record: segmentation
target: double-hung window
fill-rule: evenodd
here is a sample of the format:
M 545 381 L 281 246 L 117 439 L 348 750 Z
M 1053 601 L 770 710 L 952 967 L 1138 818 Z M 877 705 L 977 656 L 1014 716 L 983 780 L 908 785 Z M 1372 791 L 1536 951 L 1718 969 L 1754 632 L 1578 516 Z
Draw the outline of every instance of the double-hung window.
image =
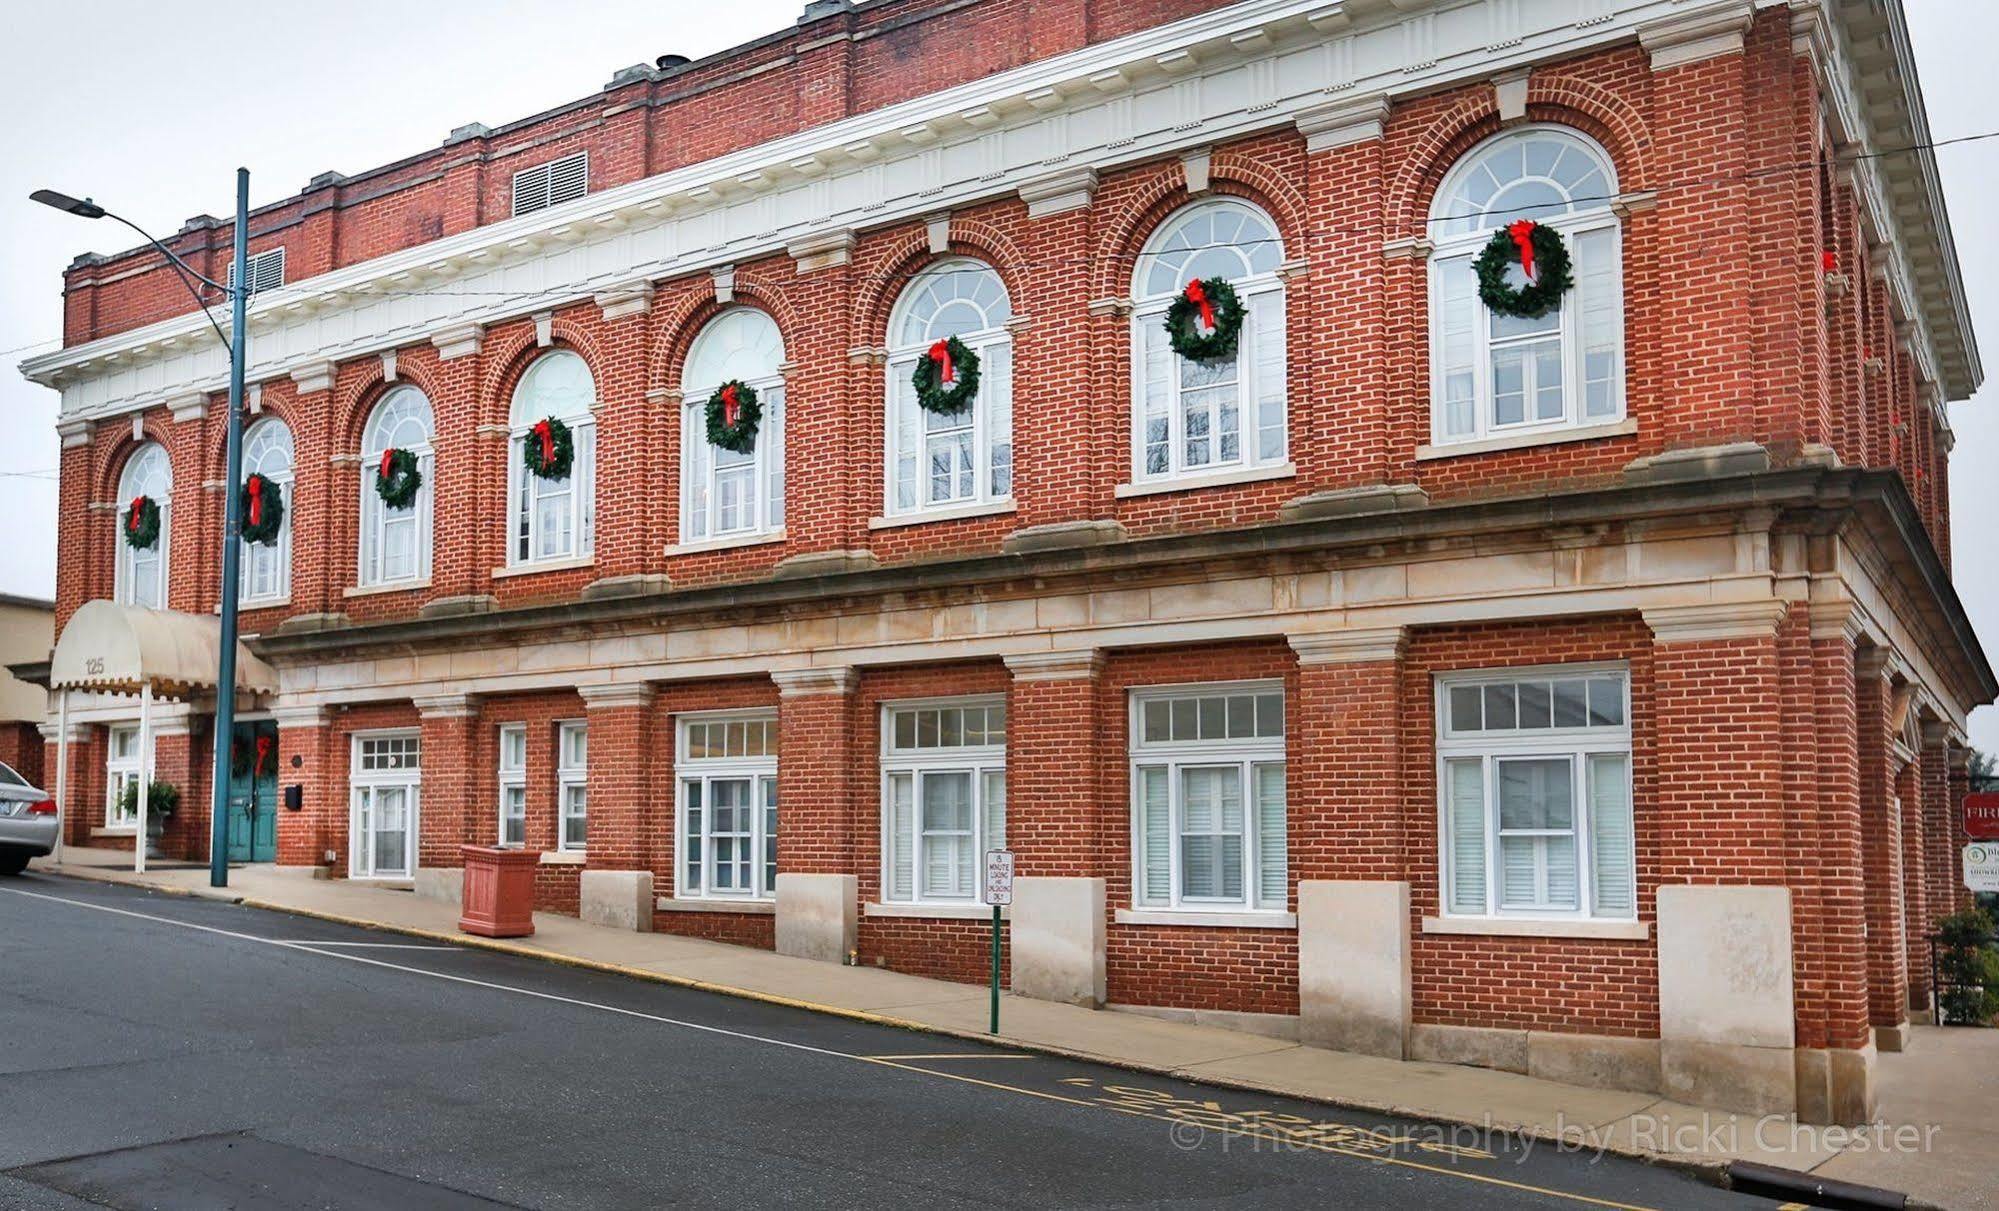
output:
M 430 402 L 417 388 L 405 385 L 390 390 L 372 409 L 365 429 L 361 452 L 359 581 L 364 587 L 418 581 L 430 577 L 431 515 L 435 466 L 432 444 L 433 416 Z M 381 498 L 376 482 L 386 452 L 407 451 L 415 460 L 419 483 L 413 500 L 401 507 L 392 507 Z
M 558 850 L 581 851 L 586 848 L 588 791 L 587 782 L 587 724 L 579 721 L 558 723 L 557 731 Z
M 1439 801 L 1443 899 L 1447 915 L 1634 919 L 1636 896 L 1628 674 L 1622 667 L 1569 667 L 1456 674 L 1437 679 Z
M 589 368 L 580 355 L 564 348 L 543 353 L 524 373 L 513 394 L 508 469 L 512 507 L 507 561 L 514 566 L 587 557 L 594 549 L 595 388 Z M 569 428 L 574 455 L 567 476 L 546 479 L 525 468 L 523 450 L 528 442 L 541 440 L 536 428 L 540 421 L 553 418 Z
M 350 772 L 350 802 L 349 873 L 354 878 L 410 878 L 416 869 L 418 854 L 421 766 L 421 735 L 413 731 L 354 733 Z
M 136 828 L 136 804 L 129 812 L 124 805 L 124 794 L 128 786 L 136 785 L 142 776 L 143 765 L 139 747 L 139 728 L 135 725 L 114 725 L 107 730 L 106 799 L 105 817 L 106 827 L 114 829 Z
M 776 873 L 778 720 L 770 713 L 684 716 L 680 719 L 676 759 L 680 811 L 678 878 L 678 896 L 768 900 L 774 898 Z
M 731 307 L 708 322 L 691 344 L 683 377 L 681 539 L 686 543 L 755 538 L 773 534 L 784 526 L 785 440 L 784 348 L 778 326 L 767 314 L 749 307 Z M 708 403 L 722 387 L 736 381 L 754 390 L 760 415 L 750 451 L 727 450 L 708 441 Z
M 245 607 L 281 602 L 289 598 L 292 543 L 292 522 L 294 449 L 292 433 L 282 420 L 268 415 L 255 422 L 244 434 L 241 460 L 245 482 L 252 473 L 264 475 L 276 488 L 281 513 L 278 536 L 273 543 L 245 542 L 240 557 L 239 590 Z M 247 505 L 243 521 L 248 522 Z
M 955 257 L 929 266 L 911 282 L 898 302 L 889 324 L 886 514 L 892 516 L 1005 502 L 1012 497 L 1012 406 L 1010 306 L 1005 287 L 992 267 L 975 260 Z M 941 381 L 942 366 L 930 357 L 937 345 L 955 338 L 978 359 L 978 389 L 971 403 L 960 411 L 940 414 L 919 405 L 913 376 L 922 361 L 932 360 Z
M 159 443 L 149 441 L 134 449 L 121 473 L 118 492 L 115 598 L 119 603 L 157 609 L 167 608 L 166 591 L 172 520 L 172 472 L 166 451 Z M 131 523 L 131 509 L 140 497 L 149 498 L 159 511 L 159 527 L 156 541 L 144 549 L 133 547 L 126 537 Z
M 1258 682 L 1140 689 L 1131 700 L 1131 780 L 1133 804 L 1134 901 L 1138 907 L 1200 911 L 1285 911 L 1288 898 L 1284 692 L 1281 682 Z
M 504 847 L 519 847 L 525 845 L 526 788 L 526 728 L 524 724 L 508 724 L 500 727 L 498 734 L 498 844 Z
M 891 902 L 971 905 L 979 902 L 982 851 L 1005 847 L 1005 704 L 1001 698 L 896 704 L 883 708 L 883 756 L 884 898 Z
M 1287 461 L 1287 361 L 1285 343 L 1286 294 L 1279 270 L 1285 258 L 1275 225 L 1263 211 L 1235 198 L 1214 198 L 1195 203 L 1169 218 L 1147 243 L 1139 257 L 1134 280 L 1132 475 L 1136 484 L 1278 467 Z M 1196 362 L 1173 351 L 1165 324 L 1166 312 L 1193 279 L 1226 279 L 1247 311 L 1234 357 Z
M 1537 125 L 1503 133 L 1474 149 L 1452 169 L 1435 198 L 1430 232 L 1435 244 L 1429 263 L 1433 441 L 1438 445 L 1612 423 L 1624 418 L 1623 325 L 1620 225 L 1611 203 L 1617 191 L 1614 169 L 1603 149 L 1577 131 Z M 1554 230 L 1568 247 L 1574 284 L 1553 310 L 1533 318 L 1494 313 L 1481 301 L 1474 263 L 1496 232 L 1523 218 Z M 1522 266 L 1512 263 L 1506 278 L 1516 289 L 1527 282 Z

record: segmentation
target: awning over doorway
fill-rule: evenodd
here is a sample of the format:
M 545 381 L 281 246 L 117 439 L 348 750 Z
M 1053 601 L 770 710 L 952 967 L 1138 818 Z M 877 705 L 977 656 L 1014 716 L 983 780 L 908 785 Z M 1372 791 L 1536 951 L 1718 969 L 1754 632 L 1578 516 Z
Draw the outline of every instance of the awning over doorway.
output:
M 55 647 L 50 666 L 49 689 L 136 693 L 149 683 L 156 695 L 182 699 L 217 687 L 221 643 L 219 618 L 151 609 L 96 600 L 84 603 L 68 620 Z M 255 693 L 276 693 L 279 681 L 273 669 L 238 642 L 236 656 L 236 688 Z

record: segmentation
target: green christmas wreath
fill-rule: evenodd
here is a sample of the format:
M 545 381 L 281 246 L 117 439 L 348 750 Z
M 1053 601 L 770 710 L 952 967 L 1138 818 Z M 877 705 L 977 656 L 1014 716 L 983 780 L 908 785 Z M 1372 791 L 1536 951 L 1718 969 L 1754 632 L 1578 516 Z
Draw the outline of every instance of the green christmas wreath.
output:
M 934 343 L 924 356 L 918 359 L 911 377 L 919 405 L 928 411 L 943 415 L 957 415 L 972 405 L 976 397 L 980 379 L 980 360 L 977 354 L 956 337 Z
M 531 473 L 542 479 L 559 480 L 567 478 L 572 468 L 574 457 L 574 440 L 570 429 L 560 418 L 546 417 L 532 425 L 523 446 L 524 464 Z
M 1496 231 L 1472 266 L 1478 279 L 1480 299 L 1495 313 L 1524 318 L 1540 318 L 1558 306 L 1563 295 L 1572 287 L 1571 261 L 1564 241 L 1556 231 L 1532 220 L 1520 219 Z M 1525 287 L 1515 288 L 1507 280 L 1508 271 L 1517 265 L 1527 280 Z
M 161 512 L 157 503 L 148 496 L 142 495 L 133 499 L 128 506 L 124 529 L 124 537 L 130 547 L 140 550 L 148 550 L 154 547 L 159 538 L 161 526 Z
M 1246 310 L 1227 279 L 1217 276 L 1192 280 L 1167 310 L 1164 321 L 1171 345 L 1175 352 L 1188 359 L 1202 362 L 1227 360 L 1235 355 Z
M 729 380 L 716 389 L 707 402 L 705 416 L 708 442 L 716 447 L 739 454 L 748 454 L 754 449 L 761 410 L 756 390 L 739 380 Z
M 277 542 L 281 533 L 284 510 L 282 494 L 279 484 L 260 473 L 252 473 L 246 478 L 241 491 L 241 533 L 244 540 L 269 546 Z
M 407 508 L 414 502 L 422 482 L 418 459 L 415 453 L 407 449 L 391 448 L 383 451 L 375 478 L 375 488 L 380 499 L 391 509 Z

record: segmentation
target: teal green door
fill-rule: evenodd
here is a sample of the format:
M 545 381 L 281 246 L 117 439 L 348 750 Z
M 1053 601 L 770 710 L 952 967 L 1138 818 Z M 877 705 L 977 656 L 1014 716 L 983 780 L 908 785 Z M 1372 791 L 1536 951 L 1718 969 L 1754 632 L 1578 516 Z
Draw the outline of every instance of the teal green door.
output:
M 277 731 L 274 721 L 235 724 L 228 798 L 227 859 L 233 862 L 267 862 L 275 860 L 278 768 Z

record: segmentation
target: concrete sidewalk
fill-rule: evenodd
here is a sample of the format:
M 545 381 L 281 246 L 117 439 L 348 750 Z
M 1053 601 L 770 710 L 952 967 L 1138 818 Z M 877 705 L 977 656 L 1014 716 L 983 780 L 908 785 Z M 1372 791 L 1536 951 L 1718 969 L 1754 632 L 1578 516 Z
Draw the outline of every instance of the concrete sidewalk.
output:
M 1999 1031 L 1917 1027 L 1909 1051 L 1879 1055 L 1880 1124 L 1864 1133 L 1723 1113 L 1643 1094 L 1573 1086 L 1505 1072 L 1435 1063 L 1402 1062 L 1304 1047 L 1290 1041 L 1206 1026 L 1003 996 L 1000 1036 L 987 1035 L 988 990 L 870 968 L 851 968 L 703 940 L 590 926 L 566 916 L 537 913 L 534 937 L 499 942 L 458 933 L 458 906 L 395 890 L 255 866 L 231 870 L 229 889 L 211 889 L 206 870 L 168 869 L 133 875 L 130 853 L 68 848 L 61 867 L 40 859 L 34 869 L 214 898 L 458 942 L 919 1030 L 999 1043 L 1203 1082 L 1409 1116 L 1511 1130 L 1580 1147 L 1715 1167 L 1738 1159 L 1906 1192 L 1918 1204 L 1955 1208 L 1999 1206 L 1989 1159 L 1999 1153 Z

